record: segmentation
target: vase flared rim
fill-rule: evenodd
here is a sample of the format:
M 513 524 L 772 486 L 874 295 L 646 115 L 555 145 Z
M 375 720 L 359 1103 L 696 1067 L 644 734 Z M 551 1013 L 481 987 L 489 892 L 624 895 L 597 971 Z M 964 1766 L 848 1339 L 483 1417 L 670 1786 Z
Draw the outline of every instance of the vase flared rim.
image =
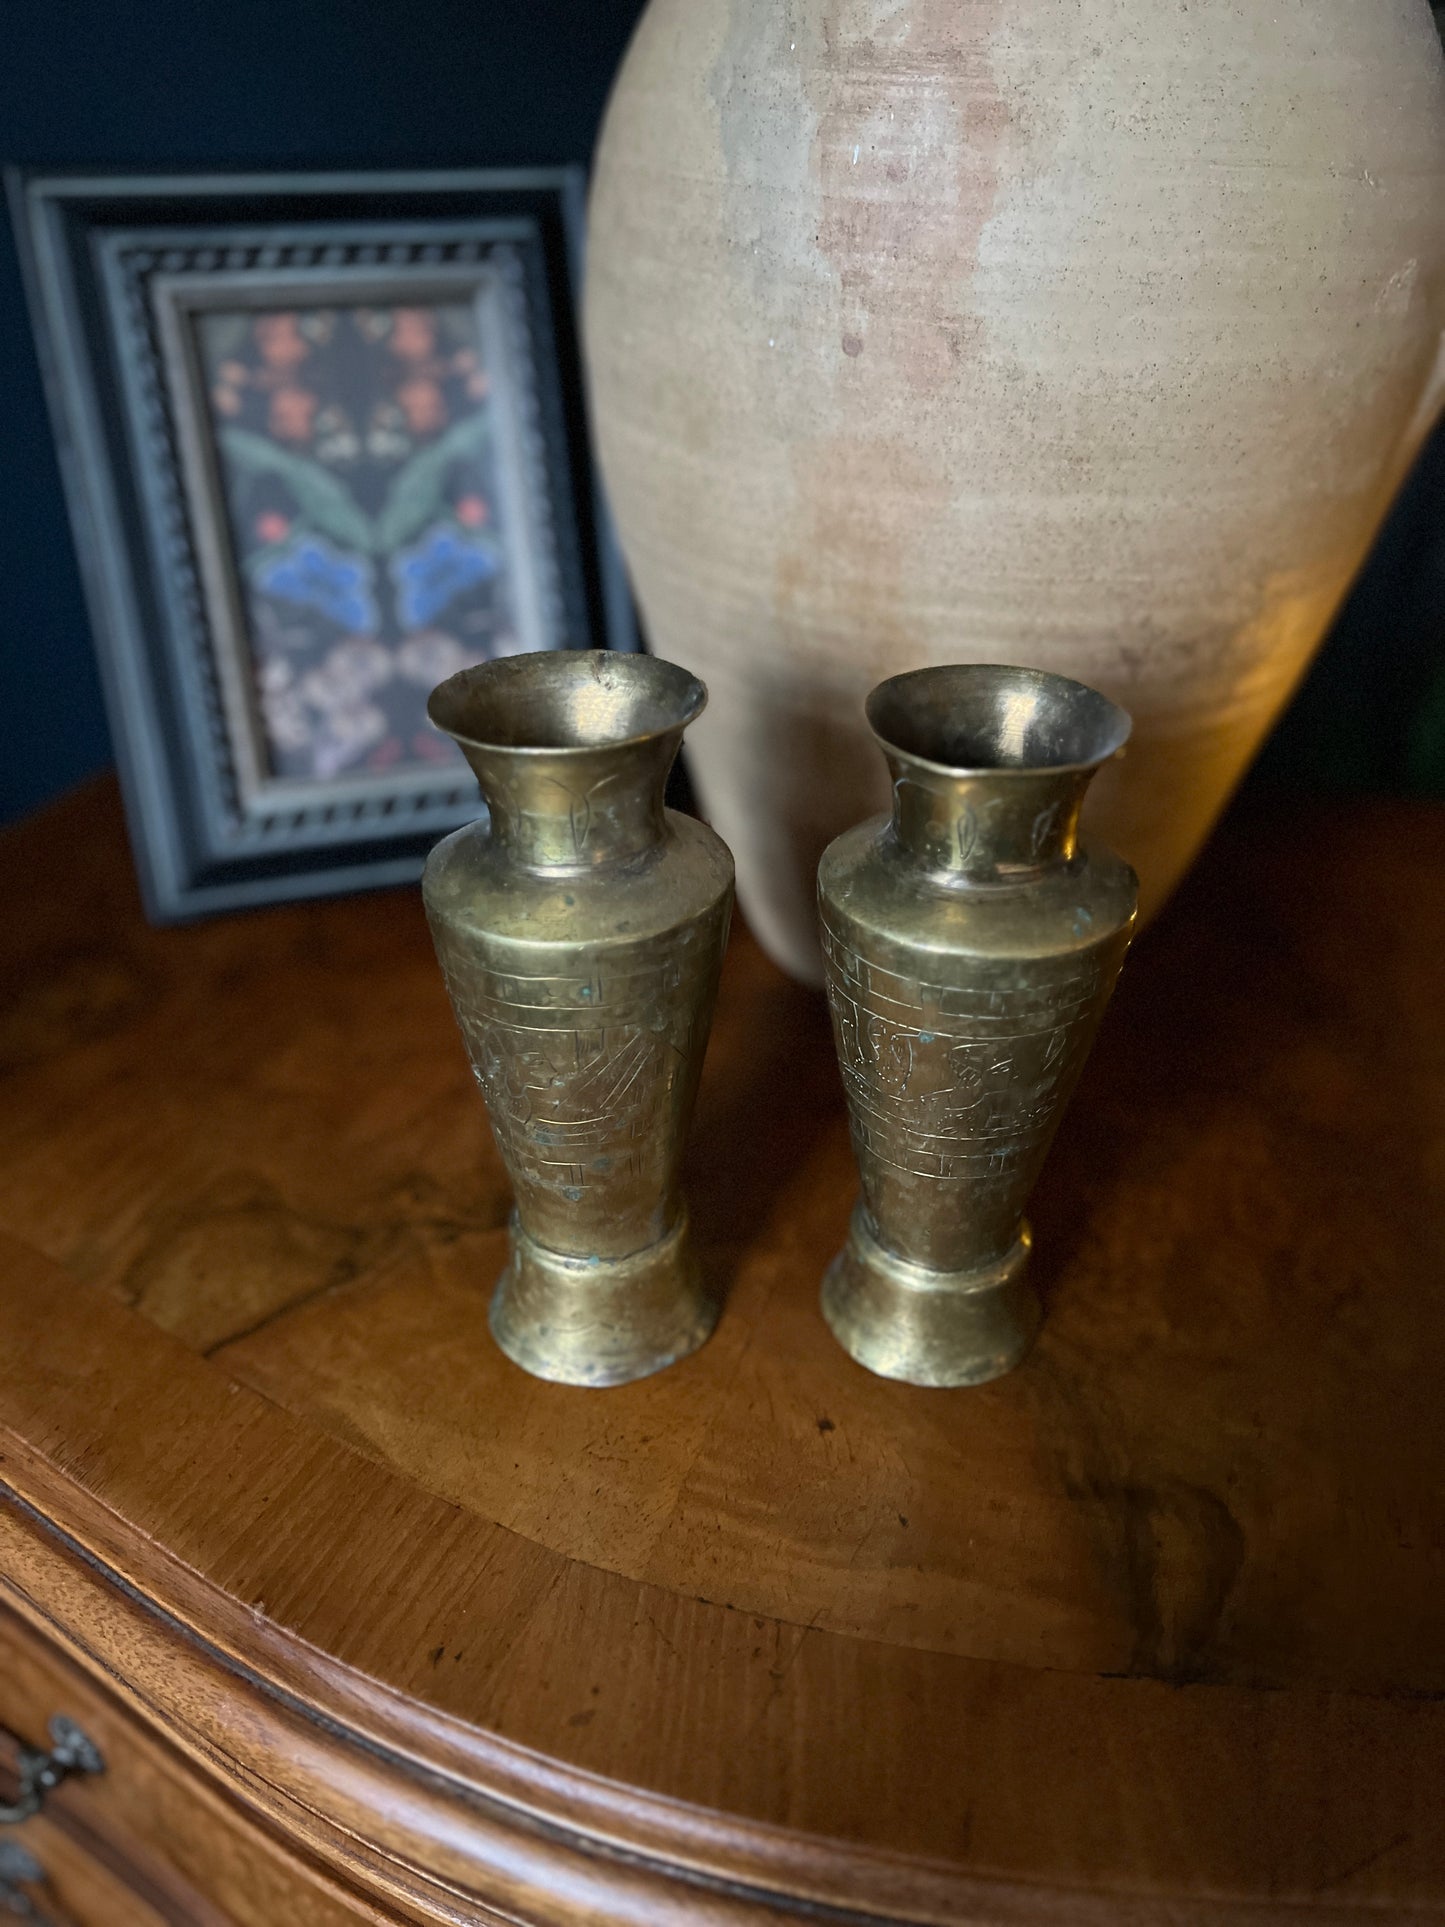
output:
M 867 698 L 864 714 L 883 752 L 947 777 L 1000 779 L 1051 777 L 1091 773 L 1122 750 L 1133 729 L 1129 713 L 1093 687 L 1054 673 L 1005 664 L 939 664 L 901 673 L 877 685 Z
M 635 748 L 684 731 L 702 712 L 708 700 L 706 686 L 690 672 L 673 663 L 643 653 L 558 649 L 501 657 L 460 670 L 436 686 L 427 700 L 427 714 L 435 726 L 465 749 L 523 757 L 582 757 L 602 751 Z

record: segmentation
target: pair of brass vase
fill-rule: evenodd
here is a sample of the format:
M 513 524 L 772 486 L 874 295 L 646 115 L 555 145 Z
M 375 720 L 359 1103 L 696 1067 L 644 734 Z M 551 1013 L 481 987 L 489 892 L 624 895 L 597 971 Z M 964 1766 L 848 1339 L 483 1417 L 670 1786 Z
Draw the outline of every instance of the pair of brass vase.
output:
M 432 693 L 431 719 L 458 743 L 477 777 L 489 815 L 439 843 L 426 865 L 423 894 L 445 980 L 515 1193 L 509 1260 L 491 1302 L 492 1332 L 512 1360 L 544 1379 L 600 1387 L 654 1373 L 699 1347 L 719 1311 L 690 1246 L 678 1172 L 712 1018 L 733 897 L 731 853 L 705 824 L 664 809 L 664 787 L 685 730 L 706 704 L 704 685 L 677 665 L 640 655 L 547 651 L 465 669 Z M 1020 1361 L 1039 1324 L 1023 1209 L 1086 1057 L 1133 931 L 1138 883 L 1121 859 L 1079 842 L 1078 819 L 1089 780 L 1126 742 L 1129 717 L 1099 693 L 1063 678 L 1017 668 L 957 665 L 899 675 L 873 690 L 866 714 L 893 776 L 893 811 L 839 837 L 819 865 L 819 904 L 827 989 L 862 1187 L 847 1242 L 823 1281 L 823 1315 L 851 1356 L 880 1375 L 928 1386 L 977 1385 Z

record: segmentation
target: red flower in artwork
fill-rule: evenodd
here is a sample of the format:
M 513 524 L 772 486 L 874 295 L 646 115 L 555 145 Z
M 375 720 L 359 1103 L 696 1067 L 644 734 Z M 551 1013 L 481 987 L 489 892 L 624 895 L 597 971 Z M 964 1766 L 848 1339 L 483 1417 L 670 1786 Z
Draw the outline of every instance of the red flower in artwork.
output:
M 275 510 L 268 510 L 256 517 L 255 530 L 257 537 L 264 542 L 274 544 L 285 540 L 290 530 L 290 523 L 287 517 Z
M 485 498 L 475 494 L 469 494 L 459 499 L 455 505 L 455 514 L 458 521 L 466 527 L 473 528 L 484 526 L 490 518 L 490 510 Z
M 402 359 L 418 362 L 428 359 L 434 351 L 436 330 L 434 317 L 425 310 L 403 308 L 396 311 L 393 317 L 390 344 L 391 351 Z
M 317 398 L 308 391 L 297 387 L 284 387 L 277 390 L 271 398 L 269 410 L 269 425 L 272 433 L 279 438 L 296 441 L 307 441 L 311 438 L 313 417 L 317 404 Z
M 253 325 L 254 335 L 263 359 L 269 366 L 284 370 L 292 369 L 310 353 L 309 345 L 299 332 L 297 314 L 290 312 L 258 315 Z
M 422 378 L 414 378 L 403 382 L 397 391 L 396 398 L 405 414 L 410 431 L 415 435 L 432 433 L 442 427 L 446 420 L 446 408 L 442 391 L 434 381 Z

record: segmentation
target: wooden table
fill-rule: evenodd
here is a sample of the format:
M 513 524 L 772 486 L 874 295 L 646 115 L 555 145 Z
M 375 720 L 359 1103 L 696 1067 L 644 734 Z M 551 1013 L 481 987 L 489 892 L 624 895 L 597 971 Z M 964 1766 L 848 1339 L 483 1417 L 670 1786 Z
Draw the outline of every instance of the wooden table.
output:
M 726 1927 L 777 1917 L 953 1923 L 1445 1920 L 1445 812 L 1418 804 L 1257 807 L 1227 823 L 1173 909 L 1138 945 L 1033 1208 L 1048 1326 L 1022 1371 L 976 1392 L 924 1392 L 869 1377 L 830 1340 L 816 1309 L 820 1268 L 842 1238 L 855 1187 L 822 1003 L 783 981 L 741 932 L 733 944 L 691 1152 L 692 1215 L 729 1305 L 705 1350 L 657 1379 L 598 1394 L 531 1382 L 496 1352 L 484 1322 L 509 1202 L 412 892 L 282 909 L 188 929 L 149 930 L 140 919 L 113 791 L 97 786 L 0 840 L 0 1232 L 0 1721 L 34 1743 L 54 1710 L 76 1716 L 108 1758 L 102 1778 L 68 1781 L 26 1833 L 53 1874 L 46 1905 L 76 1921 L 694 1923 Z

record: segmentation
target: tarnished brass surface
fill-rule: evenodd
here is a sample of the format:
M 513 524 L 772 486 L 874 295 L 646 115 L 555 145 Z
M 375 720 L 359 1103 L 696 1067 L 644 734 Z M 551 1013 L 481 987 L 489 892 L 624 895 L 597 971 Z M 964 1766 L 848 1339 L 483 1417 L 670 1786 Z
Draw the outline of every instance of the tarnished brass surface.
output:
M 507 658 L 460 672 L 432 693 L 431 719 L 458 742 L 477 777 L 491 815 L 439 843 L 427 865 L 422 887 L 440 965 L 516 1196 L 511 1258 L 492 1299 L 491 1328 L 506 1353 L 535 1376 L 588 1386 L 620 1383 L 658 1370 L 702 1344 L 717 1316 L 690 1252 L 677 1174 L 710 1026 L 733 896 L 733 863 L 724 843 L 703 824 L 664 809 L 662 792 L 684 730 L 706 704 L 705 687 L 683 669 L 652 658 L 597 652 L 552 652 Z
M 1129 717 L 1097 692 L 1064 678 L 1004 666 L 928 668 L 885 681 L 870 695 L 866 714 L 893 776 L 893 810 L 836 839 L 819 865 L 819 903 L 828 994 L 863 1191 L 847 1244 L 823 1281 L 823 1312 L 838 1339 L 858 1361 L 884 1376 L 935 1386 L 980 1384 L 1020 1361 L 1040 1322 L 1036 1297 L 1024 1274 L 1030 1239 L 1022 1211 L 1085 1060 L 1134 929 L 1138 880 L 1118 857 L 1078 842 L 1078 816 L 1091 777 L 1128 739 Z

